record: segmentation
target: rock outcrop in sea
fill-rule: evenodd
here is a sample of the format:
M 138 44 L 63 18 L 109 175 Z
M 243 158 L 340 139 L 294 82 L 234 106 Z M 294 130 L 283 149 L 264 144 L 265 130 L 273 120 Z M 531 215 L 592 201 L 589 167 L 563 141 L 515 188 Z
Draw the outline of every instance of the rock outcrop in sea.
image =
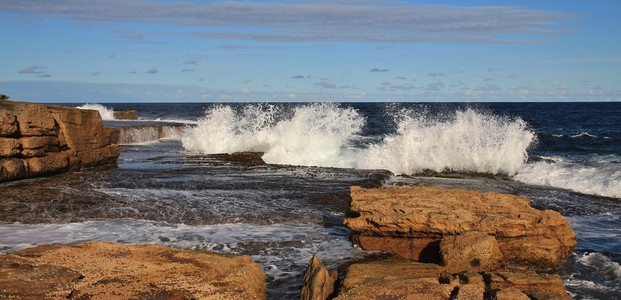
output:
M 102 242 L 91 242 L 71 245 L 50 245 L 27 249 L 0 257 L 0 298 L 23 299 L 242 299 L 266 299 L 265 275 L 261 267 L 248 256 L 240 256 L 182 249 L 153 245 L 134 245 L 128 246 Z
M 505 194 L 430 187 L 389 187 L 378 189 L 366 189 L 359 187 L 351 187 L 351 209 L 344 223 L 355 232 L 354 241 L 366 250 L 382 251 L 395 254 L 391 258 L 355 263 L 349 266 L 335 299 L 560 299 L 571 299 L 564 288 L 562 278 L 553 271 L 573 250 L 576 243 L 576 237 L 568 222 L 559 213 L 549 210 L 542 211 L 532 208 L 526 198 Z
M 485 271 L 505 266 L 520 267 L 535 269 L 554 269 L 571 253 L 576 243 L 576 236 L 567 220 L 558 212 L 551 210 L 540 211 L 530 206 L 528 198 L 491 192 L 485 193 L 476 191 L 427 187 L 390 187 L 379 189 L 366 189 L 358 187 L 351 187 L 352 203 L 349 215 L 344 223 L 356 233 L 355 240 L 363 249 L 388 251 L 412 260 L 427 262 L 443 262 L 445 266 L 455 272 L 475 269 Z M 468 261 L 467 265 L 462 265 L 462 261 Z
M 138 111 L 136 110 L 125 110 L 119 111 L 115 110 L 114 113 L 114 119 L 117 120 L 138 120 Z
M 118 134 L 115 129 L 105 128 L 101 117 L 96 110 L 84 110 L 61 106 L 7 101 L 3 101 L 0 105 L 0 182 L 65 172 L 71 170 L 81 170 L 85 168 L 115 166 L 119 155 L 118 140 Z

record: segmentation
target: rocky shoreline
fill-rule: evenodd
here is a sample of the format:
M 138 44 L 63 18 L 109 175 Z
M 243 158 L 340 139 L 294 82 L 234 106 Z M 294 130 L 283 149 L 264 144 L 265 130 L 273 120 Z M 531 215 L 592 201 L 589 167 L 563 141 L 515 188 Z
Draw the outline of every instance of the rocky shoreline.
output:
M 93 110 L 84 110 L 61 106 L 7 101 L 1 101 L 0 106 L 0 182 L 80 170 L 97 167 L 114 167 L 119 154 L 118 141 L 118 134 L 115 129 L 105 128 L 102 120 L 98 112 Z
M 376 189 L 351 188 L 351 210 L 344 223 L 355 232 L 354 239 L 362 249 L 394 253 L 387 259 L 353 264 L 348 267 L 341 285 L 334 288 L 339 291 L 335 299 L 571 299 L 564 288 L 562 279 L 555 271 L 574 249 L 577 237 L 566 220 L 558 212 L 547 210 L 541 211 L 531 207 L 525 198 L 506 194 L 428 187 L 388 187 Z M 321 280 L 306 280 L 304 290 L 326 290 L 325 283 L 330 277 L 324 275 Z M 330 274 L 314 257 L 307 270 L 307 274 Z M 318 297 L 303 297 L 303 299 L 329 299 Z M 309 292 L 318 295 L 322 293 Z
M 430 187 L 400 187 L 366 188 L 354 186 L 350 189 L 351 203 L 344 222 L 353 232 L 352 242 L 369 251 L 380 251 L 390 255 L 351 264 L 342 275 L 326 268 L 316 255 L 311 258 L 299 291 L 302 299 L 570 299 L 556 270 L 572 252 L 577 239 L 568 222 L 557 211 L 532 209 L 527 198 L 504 194 Z M 152 245 L 123 245 L 101 242 L 90 242 L 70 245 L 45 245 L 0 256 L 0 298 L 33 299 L 262 299 L 267 298 L 265 273 L 250 257 L 219 254 Z M 119 154 L 118 130 L 105 128 L 98 112 L 51 105 L 0 101 L 0 182 L 103 167 L 114 167 Z M 216 159 L 249 166 L 262 165 L 261 153 L 244 152 L 227 155 L 215 155 Z

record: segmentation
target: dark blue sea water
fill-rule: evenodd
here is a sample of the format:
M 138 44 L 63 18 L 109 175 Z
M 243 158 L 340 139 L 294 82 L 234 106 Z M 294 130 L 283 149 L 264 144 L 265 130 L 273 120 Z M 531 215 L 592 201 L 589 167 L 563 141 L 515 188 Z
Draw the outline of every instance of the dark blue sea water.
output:
M 343 262 L 359 259 L 369 254 L 352 246 L 348 238 L 349 230 L 340 224 L 347 206 L 348 187 L 352 185 L 373 185 L 373 170 L 388 170 L 393 174 L 382 185 L 431 185 L 503 192 L 527 196 L 536 207 L 556 209 L 569 219 L 578 236 L 576 252 L 561 270 L 567 289 L 575 299 L 621 299 L 621 115 L 621 103 L 277 103 L 267 104 L 161 103 L 113 103 L 97 107 L 109 126 L 146 125 L 165 128 L 160 135 L 146 127 L 129 130 L 122 146 L 118 169 L 102 172 L 75 183 L 53 186 L 61 193 L 69 189 L 79 190 L 80 197 L 97 199 L 107 209 L 76 209 L 62 212 L 49 211 L 50 223 L 0 225 L 0 250 L 7 252 L 38 244 L 56 242 L 64 243 L 96 239 L 127 243 L 153 243 L 250 255 L 263 266 L 267 273 L 270 299 L 298 298 L 299 285 L 306 262 L 316 252 L 329 267 L 336 268 Z M 263 152 L 267 166 L 246 166 L 220 161 L 210 154 L 255 151 Z M 112 110 L 138 109 L 140 121 L 113 121 Z

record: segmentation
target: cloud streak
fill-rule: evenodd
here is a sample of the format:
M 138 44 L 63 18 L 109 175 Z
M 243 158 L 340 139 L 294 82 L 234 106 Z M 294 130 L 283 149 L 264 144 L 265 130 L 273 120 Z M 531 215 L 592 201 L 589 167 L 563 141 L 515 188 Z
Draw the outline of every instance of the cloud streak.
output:
M 310 4 L 297 1 L 259 2 L 216 2 L 210 3 L 166 2 L 142 0 L 110 0 L 94 1 L 72 0 L 45 1 L 33 0 L 0 0 L 0 11 L 46 17 L 62 18 L 80 21 L 129 22 L 190 26 L 193 35 L 206 38 L 247 39 L 273 41 L 327 41 L 414 42 L 525 42 L 540 39 L 546 34 L 557 33 L 556 28 L 562 21 L 574 17 L 568 14 L 520 7 L 496 6 L 467 7 L 431 5 L 409 5 L 399 2 L 372 1 L 358 2 L 319 2 Z M 513 34 L 528 35 L 528 39 L 522 40 L 506 37 Z M 138 32 L 131 36 L 145 37 Z
M 389 72 L 390 70 L 382 68 L 374 68 L 370 70 L 368 71 L 370 72 Z
M 44 73 L 43 69 L 47 68 L 45 67 L 41 67 L 34 65 L 22 69 L 17 72 L 17 73 L 24 74 L 42 74 Z

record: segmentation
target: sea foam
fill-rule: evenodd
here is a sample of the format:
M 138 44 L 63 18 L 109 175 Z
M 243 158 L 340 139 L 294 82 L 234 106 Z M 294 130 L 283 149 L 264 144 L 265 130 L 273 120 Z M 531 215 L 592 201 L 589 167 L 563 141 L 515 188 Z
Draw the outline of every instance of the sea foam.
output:
M 207 110 L 204 117 L 199 120 L 197 126 L 186 130 L 182 138 L 182 144 L 187 150 L 205 154 L 244 151 L 259 151 L 265 153 L 263 158 L 267 163 L 335 167 L 387 169 L 397 174 L 413 174 L 425 170 L 486 173 L 514 175 L 527 158 L 527 149 L 535 136 L 520 118 L 512 119 L 470 109 L 460 110 L 438 118 L 415 111 L 401 110 L 394 116 L 398 132 L 382 137 L 375 143 L 360 146 L 360 141 L 364 139 L 360 134 L 367 119 L 354 109 L 333 103 L 316 103 L 297 106 L 290 112 L 278 106 L 262 104 L 247 105 L 237 110 L 230 106 L 221 105 Z
M 110 120 L 115 120 L 114 114 L 114 110 L 100 104 L 85 104 L 77 107 L 75 108 L 82 109 L 97 110 L 100 114 L 102 119 L 107 121 Z
M 529 184 L 556 187 L 566 189 L 585 194 L 596 195 L 617 198 L 621 198 L 621 167 L 618 163 L 602 162 L 596 162 L 582 163 L 558 157 L 554 157 L 554 163 L 544 161 L 526 164 L 521 167 L 514 179 Z
M 534 135 L 527 127 L 525 122 L 520 119 L 511 119 L 495 115 L 483 113 L 472 109 L 458 110 L 452 115 L 439 118 L 431 117 L 425 114 L 418 116 L 413 112 L 399 117 L 398 129 L 396 134 L 385 137 L 382 143 L 373 145 L 364 151 L 358 161 L 358 167 L 367 168 L 379 168 L 388 169 L 397 174 L 411 174 L 427 170 L 438 171 L 469 172 L 514 175 L 527 158 L 527 149 L 534 139 Z

